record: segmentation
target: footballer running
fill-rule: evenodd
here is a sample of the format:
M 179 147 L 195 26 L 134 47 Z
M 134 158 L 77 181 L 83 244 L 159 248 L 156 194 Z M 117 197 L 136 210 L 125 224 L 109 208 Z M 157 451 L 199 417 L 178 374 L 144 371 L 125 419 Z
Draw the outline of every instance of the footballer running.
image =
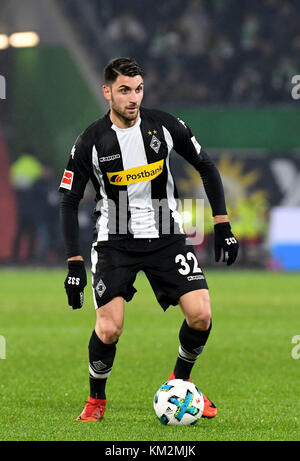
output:
M 92 288 L 96 314 L 96 323 L 89 342 L 89 373 L 90 395 L 82 412 L 77 419 L 81 421 L 96 421 L 103 418 L 107 401 L 106 384 L 112 370 L 119 338 L 122 333 L 124 320 L 124 304 L 132 299 L 136 291 L 134 284 L 137 273 L 142 270 L 148 278 L 157 300 L 164 311 L 170 306 L 180 306 L 184 318 L 179 330 L 180 350 L 174 357 L 174 366 L 168 379 L 178 379 L 189 380 L 193 366 L 206 345 L 212 326 L 212 318 L 208 286 L 192 245 L 187 243 L 178 206 L 178 195 L 170 167 L 170 156 L 173 149 L 199 172 L 210 204 L 214 221 L 215 260 L 231 265 L 236 260 L 239 245 L 232 233 L 227 213 L 222 182 L 216 166 L 194 137 L 189 127 L 181 120 L 166 112 L 141 107 L 144 90 L 144 72 L 133 58 L 121 58 L 111 60 L 104 69 L 103 95 L 110 105 L 107 114 L 93 123 L 78 137 L 74 145 L 61 182 L 61 225 L 67 255 L 68 273 L 64 282 L 69 304 L 74 310 L 82 307 L 85 287 L 87 282 L 85 263 L 81 255 L 79 243 L 78 208 L 89 179 L 95 191 L 94 229 L 91 253 Z M 217 415 L 216 405 L 205 395 L 203 417 L 212 418 Z

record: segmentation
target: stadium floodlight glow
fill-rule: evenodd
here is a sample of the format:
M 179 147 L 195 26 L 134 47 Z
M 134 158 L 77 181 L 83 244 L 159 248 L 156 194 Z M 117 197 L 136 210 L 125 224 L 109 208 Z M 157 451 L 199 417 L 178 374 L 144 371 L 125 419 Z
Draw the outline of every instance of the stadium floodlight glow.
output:
M 3 50 L 9 47 L 9 39 L 7 35 L 5 34 L 0 34 L 0 50 Z
M 37 33 L 33 32 L 19 32 L 17 33 L 13 33 L 9 38 L 9 44 L 13 47 L 19 48 L 28 47 L 32 47 L 37 46 L 40 40 L 39 36 Z

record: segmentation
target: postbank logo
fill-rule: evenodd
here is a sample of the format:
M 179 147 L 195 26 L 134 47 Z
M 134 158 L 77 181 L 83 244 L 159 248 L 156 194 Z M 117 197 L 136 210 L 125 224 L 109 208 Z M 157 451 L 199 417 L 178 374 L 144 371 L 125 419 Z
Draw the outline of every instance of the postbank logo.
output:
M 110 177 L 110 183 L 117 183 L 122 182 L 123 177 L 121 175 L 117 174 L 112 174 L 114 175 Z
M 133 184 L 138 182 L 142 182 L 152 180 L 161 174 L 163 170 L 164 159 L 157 162 L 145 165 L 122 171 L 117 172 L 113 172 L 107 173 L 108 181 L 109 179 L 110 184 L 117 185 L 128 185 Z

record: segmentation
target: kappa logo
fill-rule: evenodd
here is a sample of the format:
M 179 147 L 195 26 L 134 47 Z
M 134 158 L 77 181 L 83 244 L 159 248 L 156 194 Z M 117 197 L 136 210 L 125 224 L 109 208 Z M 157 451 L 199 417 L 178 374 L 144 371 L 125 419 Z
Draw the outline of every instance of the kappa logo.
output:
M 189 281 L 200 280 L 204 279 L 204 276 L 202 275 L 196 275 L 192 276 L 188 276 L 187 279 Z
M 104 157 L 100 157 L 100 163 L 107 162 L 105 161 L 110 161 L 120 158 L 120 154 L 115 154 L 108 156 Z

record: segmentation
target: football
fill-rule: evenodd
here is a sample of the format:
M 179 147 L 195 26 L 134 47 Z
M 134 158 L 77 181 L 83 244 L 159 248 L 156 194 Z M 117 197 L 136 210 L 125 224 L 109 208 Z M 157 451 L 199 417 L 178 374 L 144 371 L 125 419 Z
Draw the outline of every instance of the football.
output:
M 180 379 L 175 379 L 166 382 L 159 388 L 154 397 L 153 403 L 155 412 L 161 423 L 167 425 L 193 425 L 201 418 L 204 407 L 204 401 L 203 396 L 200 390 L 194 383 Z

